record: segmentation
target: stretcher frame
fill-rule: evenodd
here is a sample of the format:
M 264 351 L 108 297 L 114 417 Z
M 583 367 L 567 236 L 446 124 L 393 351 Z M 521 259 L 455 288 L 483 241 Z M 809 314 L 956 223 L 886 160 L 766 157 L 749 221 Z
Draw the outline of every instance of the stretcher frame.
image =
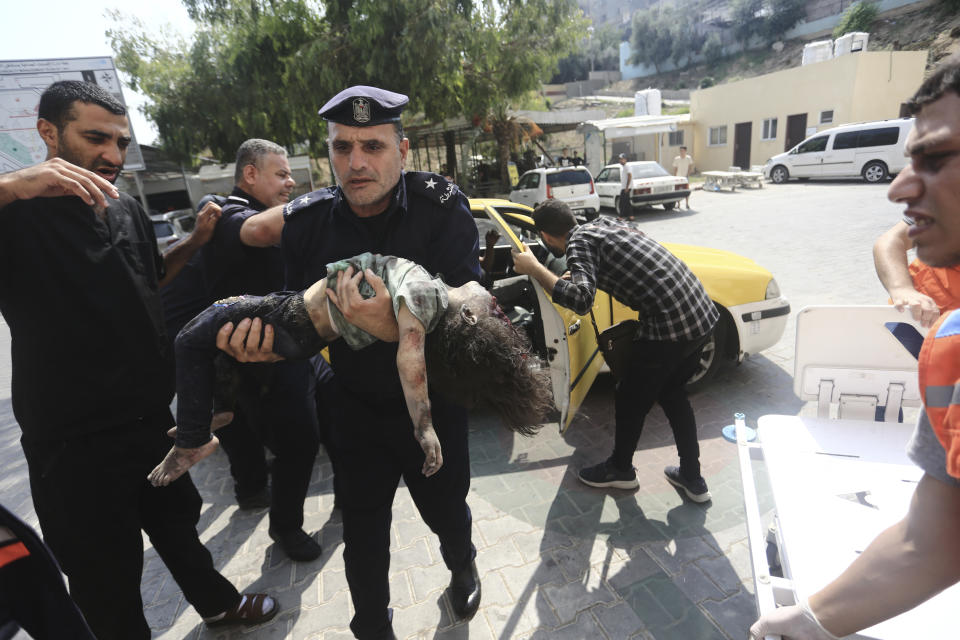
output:
M 914 425 L 897 422 L 901 407 L 920 407 L 915 358 L 889 331 L 888 323 L 908 323 L 923 332 L 908 316 L 890 307 L 833 306 L 805 308 L 798 313 L 795 353 L 794 392 L 803 400 L 817 401 L 817 417 L 766 415 L 759 419 L 756 442 L 750 442 L 745 428 L 737 428 L 737 445 L 757 606 L 760 616 L 809 596 L 839 574 L 878 533 L 905 515 L 910 497 L 922 473 L 906 456 L 905 447 Z M 948 624 L 960 606 L 960 587 L 953 587 L 914 609 L 850 637 L 877 640 L 905 640 L 952 637 L 956 630 Z M 783 577 L 771 575 L 767 552 L 768 536 L 760 514 L 758 481 L 765 473 L 775 504 L 774 527 Z M 780 640 L 780 636 L 767 636 L 767 640 Z

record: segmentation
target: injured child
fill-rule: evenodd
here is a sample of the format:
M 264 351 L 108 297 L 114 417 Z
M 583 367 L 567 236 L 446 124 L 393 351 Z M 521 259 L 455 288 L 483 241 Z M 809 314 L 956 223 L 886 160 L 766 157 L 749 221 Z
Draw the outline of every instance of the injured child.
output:
M 514 328 L 498 306 L 494 297 L 476 282 L 450 288 L 414 262 L 405 259 L 367 253 L 327 265 L 328 276 L 299 293 L 280 292 L 263 296 L 237 296 L 218 301 L 189 322 L 176 338 L 177 427 L 171 431 L 176 444 L 147 478 L 155 486 L 167 485 L 214 451 L 219 441 L 210 431 L 231 422 L 235 390 L 233 360 L 216 348 L 216 334 L 224 324 L 256 317 L 275 328 L 274 352 L 286 359 L 304 359 L 316 355 L 331 341 L 342 338 L 354 350 L 373 344 L 378 339 L 348 322 L 326 296 L 327 279 L 336 278 L 351 266 L 359 273 L 369 268 L 382 279 L 390 295 L 399 331 L 397 367 L 414 434 L 426 456 L 422 472 L 429 477 L 443 465 L 441 447 L 433 427 L 427 386 L 464 407 L 484 407 L 496 412 L 507 427 L 524 435 L 533 435 L 552 407 L 551 379 L 547 368 L 531 350 L 528 339 Z M 375 292 L 368 282 L 360 282 L 360 294 L 368 298 Z

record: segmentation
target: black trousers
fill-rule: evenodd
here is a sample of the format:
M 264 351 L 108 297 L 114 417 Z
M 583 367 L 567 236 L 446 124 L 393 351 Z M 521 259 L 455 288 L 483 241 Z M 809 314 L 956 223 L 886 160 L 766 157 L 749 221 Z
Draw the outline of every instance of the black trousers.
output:
M 646 416 L 656 402 L 662 407 L 673 432 L 680 460 L 681 473 L 685 478 L 694 479 L 700 477 L 699 448 L 695 416 L 687 395 L 685 384 L 697 369 L 701 347 L 706 339 L 685 342 L 641 341 L 635 342 L 635 353 L 630 365 L 617 385 L 615 391 L 615 418 L 616 424 L 613 463 L 618 469 L 630 469 Z
M 272 451 L 275 457 L 271 472 L 271 488 L 270 527 L 278 531 L 301 530 L 304 520 L 303 509 L 319 445 L 318 421 L 315 396 L 315 382 L 310 361 L 288 361 L 269 364 L 269 376 L 242 375 L 237 412 L 248 425 L 245 456 L 248 460 L 259 453 L 260 461 L 264 460 L 263 448 L 264 444 Z M 265 472 L 265 461 L 253 466 L 253 473 Z M 248 474 L 247 468 L 240 468 L 239 475 Z
M 140 588 L 143 560 L 142 529 L 145 533 L 189 601 L 203 618 L 216 615 L 237 604 L 239 592 L 215 569 L 211 555 L 201 543 L 196 529 L 202 501 L 188 474 L 163 488 L 152 487 L 145 477 L 169 450 L 170 440 L 165 433 L 171 421 L 167 418 L 143 419 L 66 440 L 35 442 L 25 437 L 22 442 L 28 464 L 33 501 L 46 542 L 69 579 L 70 592 L 98 640 L 123 640 L 150 639 L 150 631 L 143 613 Z
M 632 207 L 630 203 L 630 193 L 628 189 L 620 190 L 619 209 L 618 213 L 620 217 L 630 217 L 632 214 Z
M 264 444 L 275 454 L 271 499 L 270 527 L 281 532 L 303 528 L 303 508 L 316 455 L 319 449 L 319 437 L 315 399 L 315 379 L 308 358 L 325 347 L 304 308 L 302 293 L 279 293 L 266 296 L 242 296 L 232 303 L 212 305 L 188 323 L 176 338 L 178 446 L 198 446 L 209 440 L 209 425 L 215 383 L 215 358 L 228 359 L 215 347 L 216 333 L 227 322 L 237 322 L 246 317 L 260 317 L 275 328 L 274 352 L 292 360 L 270 364 L 234 365 L 239 385 L 235 392 L 235 423 L 222 428 L 220 437 L 230 460 L 238 497 L 255 493 L 265 485 L 267 472 L 263 449 Z
M 424 455 L 413 434 L 413 429 L 403 397 L 380 398 L 352 393 L 342 388 L 334 378 L 336 402 L 332 408 L 334 429 L 332 435 L 336 450 L 334 462 L 337 498 L 342 510 L 345 571 L 355 611 L 350 627 L 356 637 L 361 639 L 393 637 L 387 608 L 390 598 L 388 577 L 392 502 L 399 482 L 402 477 L 424 521 L 439 538 L 441 554 L 447 567 L 454 571 L 475 559 L 476 551 L 471 541 L 472 518 L 466 500 L 470 482 L 468 435 L 465 410 L 432 399 L 434 425 L 441 443 L 444 463 L 440 471 L 428 478 L 421 473 Z

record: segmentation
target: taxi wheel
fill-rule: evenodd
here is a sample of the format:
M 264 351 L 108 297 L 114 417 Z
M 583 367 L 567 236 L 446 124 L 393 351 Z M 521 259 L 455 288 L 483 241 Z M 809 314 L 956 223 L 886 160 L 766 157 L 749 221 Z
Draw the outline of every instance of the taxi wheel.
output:
M 689 392 L 694 393 L 706 388 L 717 373 L 723 366 L 726 360 L 729 331 L 726 311 L 718 306 L 721 316 L 711 336 L 701 349 L 700 354 L 700 360 L 696 371 L 687 382 L 686 387 Z
M 789 177 L 789 172 L 786 168 L 781 165 L 777 165 L 771 170 L 770 174 L 772 182 L 776 184 L 782 184 L 788 181 Z
M 675 202 L 668 202 L 662 204 L 663 208 L 668 211 L 674 209 L 677 203 Z

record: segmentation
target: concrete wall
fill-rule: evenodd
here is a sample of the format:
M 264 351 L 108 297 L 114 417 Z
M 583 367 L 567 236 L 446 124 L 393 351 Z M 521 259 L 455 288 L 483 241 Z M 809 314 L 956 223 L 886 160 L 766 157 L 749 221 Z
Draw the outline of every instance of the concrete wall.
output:
M 867 52 L 851 54 L 830 60 L 691 92 L 691 120 L 694 126 L 694 144 L 687 144 L 700 170 L 723 170 L 733 164 L 735 123 L 751 122 L 750 165 L 763 164 L 768 158 L 784 151 L 788 115 L 807 113 L 807 130 L 822 130 L 847 123 L 899 117 L 900 106 L 922 82 L 927 52 Z M 727 125 L 727 143 L 721 146 L 709 146 L 709 128 Z M 776 117 L 778 121 L 776 138 L 768 141 L 761 140 L 763 120 Z M 820 111 L 833 109 L 833 123 L 819 125 Z

